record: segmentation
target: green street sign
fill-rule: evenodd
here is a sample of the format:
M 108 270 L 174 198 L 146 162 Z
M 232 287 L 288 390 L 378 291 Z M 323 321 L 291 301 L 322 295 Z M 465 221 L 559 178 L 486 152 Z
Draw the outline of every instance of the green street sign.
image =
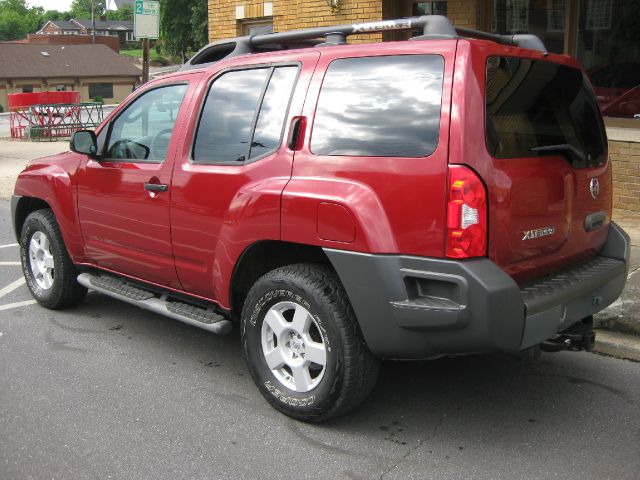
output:
M 152 39 L 157 39 L 159 35 L 159 24 L 160 4 L 158 1 L 146 0 L 136 0 L 134 10 L 134 36 L 139 39 L 145 38 Z

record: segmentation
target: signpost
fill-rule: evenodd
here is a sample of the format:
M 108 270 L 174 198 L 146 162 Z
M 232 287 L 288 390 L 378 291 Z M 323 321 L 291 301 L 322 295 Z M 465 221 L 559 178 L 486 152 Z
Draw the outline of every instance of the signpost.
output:
M 143 39 L 143 70 L 142 81 L 144 85 L 149 79 L 149 39 L 158 39 L 159 35 L 159 22 L 160 4 L 158 1 L 146 0 L 136 0 L 134 11 L 134 36 L 138 39 Z

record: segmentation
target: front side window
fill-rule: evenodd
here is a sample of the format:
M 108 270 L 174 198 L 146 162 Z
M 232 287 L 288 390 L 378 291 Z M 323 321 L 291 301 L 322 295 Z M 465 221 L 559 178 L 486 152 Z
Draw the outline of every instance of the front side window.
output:
M 434 152 L 438 142 L 444 66 L 444 59 L 438 55 L 403 55 L 340 59 L 332 62 L 327 70 L 320 94 L 312 132 L 311 149 L 315 155 L 399 157 L 424 157 Z
M 214 81 L 207 95 L 198 127 L 193 152 L 193 161 L 197 163 L 239 163 L 256 158 L 276 149 L 280 144 L 284 122 L 287 113 L 289 100 L 297 74 L 298 67 L 263 68 L 228 72 Z
M 105 157 L 112 159 L 118 159 L 161 162 L 165 160 L 174 125 L 187 88 L 186 84 L 181 84 L 157 88 L 144 93 L 129 104 L 111 125 Z

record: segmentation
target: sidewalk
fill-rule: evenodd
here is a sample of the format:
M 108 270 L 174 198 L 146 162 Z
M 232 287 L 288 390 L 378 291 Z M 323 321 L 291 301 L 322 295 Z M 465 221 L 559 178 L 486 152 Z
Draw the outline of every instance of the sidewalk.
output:
M 0 199 L 7 200 L 11 198 L 17 176 L 22 171 L 29 160 L 43 156 L 51 155 L 69 150 L 69 141 L 49 142 L 31 142 L 4 140 L 0 140 Z
M 640 213 L 621 210 L 614 210 L 613 219 L 631 236 L 631 258 L 627 284 L 619 299 L 606 309 L 595 316 L 595 325 L 599 328 L 640 336 Z

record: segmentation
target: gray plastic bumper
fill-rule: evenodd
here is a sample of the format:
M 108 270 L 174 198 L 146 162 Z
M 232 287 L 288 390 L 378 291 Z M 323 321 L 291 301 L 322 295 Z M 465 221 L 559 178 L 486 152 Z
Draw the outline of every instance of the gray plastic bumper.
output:
M 373 353 L 384 358 L 419 358 L 439 355 L 497 351 L 518 351 L 544 341 L 578 321 L 603 309 L 618 298 L 626 282 L 630 249 L 629 236 L 612 221 L 607 242 L 599 255 L 584 264 L 525 285 L 519 286 L 493 262 L 485 258 L 457 261 L 443 259 L 392 255 L 375 255 L 328 249 L 324 250 L 341 279 L 357 317 L 366 342 Z

